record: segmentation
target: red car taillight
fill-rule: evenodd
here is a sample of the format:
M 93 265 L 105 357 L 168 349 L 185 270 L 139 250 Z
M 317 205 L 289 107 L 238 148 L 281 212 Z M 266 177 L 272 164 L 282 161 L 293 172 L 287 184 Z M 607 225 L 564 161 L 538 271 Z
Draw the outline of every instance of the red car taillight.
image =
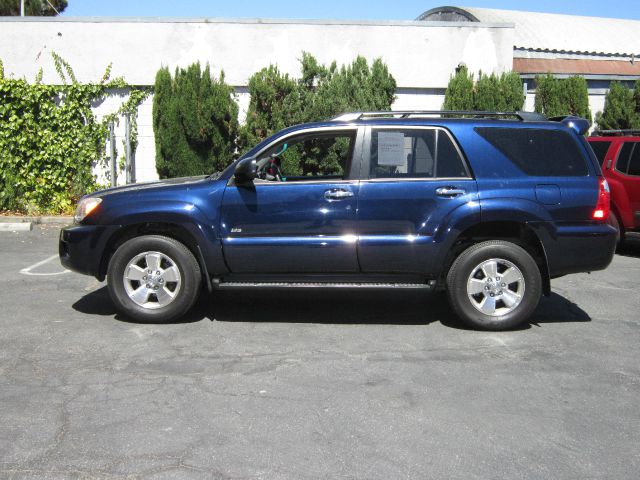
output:
M 592 214 L 592 218 L 596 220 L 605 220 L 608 218 L 610 211 L 610 191 L 608 183 L 606 179 L 600 177 L 599 182 L 599 187 L 598 200 L 595 208 Z

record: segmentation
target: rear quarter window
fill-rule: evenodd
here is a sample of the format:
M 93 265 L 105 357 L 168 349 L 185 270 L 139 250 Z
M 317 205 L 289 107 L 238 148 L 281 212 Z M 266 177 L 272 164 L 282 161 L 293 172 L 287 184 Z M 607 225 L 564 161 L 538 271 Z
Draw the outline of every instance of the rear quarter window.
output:
M 594 152 L 601 166 L 603 166 L 606 154 L 609 149 L 611 142 L 607 141 L 590 141 L 589 144 Z
M 521 128 L 489 127 L 477 127 L 475 131 L 504 155 L 515 165 L 526 174 L 530 176 L 552 177 L 559 176 L 584 176 L 588 175 L 587 159 L 579 145 L 571 135 L 563 130 L 553 129 Z

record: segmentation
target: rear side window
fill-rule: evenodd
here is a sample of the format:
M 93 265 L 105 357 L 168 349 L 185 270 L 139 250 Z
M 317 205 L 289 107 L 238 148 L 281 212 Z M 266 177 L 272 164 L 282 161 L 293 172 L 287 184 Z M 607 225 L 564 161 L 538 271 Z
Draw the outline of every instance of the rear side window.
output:
M 460 154 L 447 133 L 439 129 L 427 128 L 423 129 L 374 129 L 371 136 L 370 167 L 370 178 L 432 178 L 436 177 L 461 178 L 469 176 Z
M 628 171 L 631 158 L 635 150 L 636 142 L 625 142 L 622 147 L 618 156 L 616 163 L 616 170 L 626 174 Z
M 549 129 L 523 128 L 479 127 L 474 130 L 496 148 L 527 175 L 548 177 L 557 176 L 586 176 L 588 172 L 585 155 L 575 140 L 567 133 L 561 130 Z
M 636 145 L 630 159 L 629 164 L 628 171 L 628 175 L 640 176 L 640 147 L 636 142 Z
M 593 150 L 601 166 L 603 166 L 606 154 L 612 142 L 602 141 L 592 141 L 594 142 L 589 142 L 589 144 Z

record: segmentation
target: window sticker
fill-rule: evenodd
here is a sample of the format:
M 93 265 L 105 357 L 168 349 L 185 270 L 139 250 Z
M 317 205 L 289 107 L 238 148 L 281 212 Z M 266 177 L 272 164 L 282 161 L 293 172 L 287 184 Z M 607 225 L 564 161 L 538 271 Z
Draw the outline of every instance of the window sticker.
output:
M 378 132 L 378 166 L 405 166 L 404 141 L 405 137 L 403 133 L 395 132 Z

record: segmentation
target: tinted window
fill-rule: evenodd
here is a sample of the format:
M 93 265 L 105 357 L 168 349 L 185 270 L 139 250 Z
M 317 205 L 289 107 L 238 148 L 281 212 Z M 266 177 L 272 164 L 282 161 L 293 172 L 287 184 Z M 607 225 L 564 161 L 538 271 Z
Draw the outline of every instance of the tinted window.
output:
M 287 182 L 307 180 L 340 179 L 345 178 L 348 172 L 353 151 L 355 132 L 323 133 L 307 134 L 294 137 L 290 137 L 276 144 L 259 156 L 258 161 L 259 171 L 258 175 L 261 179 Z
M 633 152 L 629 163 L 628 172 L 629 175 L 640 176 L 640 147 L 636 146 Z
M 628 168 L 631 155 L 634 149 L 635 143 L 633 142 L 625 142 L 618 156 L 616 163 L 616 170 L 621 171 L 619 172 L 627 173 Z
M 512 162 L 525 173 L 532 176 L 586 176 L 588 172 L 584 154 L 579 145 L 569 134 L 561 130 L 526 128 L 476 127 L 478 133 L 508 158 Z
M 593 141 L 588 143 L 593 150 L 601 166 L 603 166 L 604 160 L 605 160 L 605 156 L 612 142 L 600 141 Z
M 464 162 L 449 136 L 444 132 L 440 131 L 438 139 L 438 153 L 437 176 L 441 178 L 455 178 L 469 176 L 465 168 Z
M 372 131 L 370 173 L 370 178 L 423 178 L 446 177 L 468 177 L 463 160 L 448 135 L 443 131 L 436 129 L 380 129 Z

